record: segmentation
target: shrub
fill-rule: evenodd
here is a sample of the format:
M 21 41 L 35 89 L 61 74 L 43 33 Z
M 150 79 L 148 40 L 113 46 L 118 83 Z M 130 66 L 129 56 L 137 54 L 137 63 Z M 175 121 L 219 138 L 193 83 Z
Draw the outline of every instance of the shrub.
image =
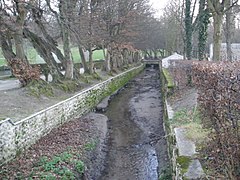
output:
M 173 78 L 175 86 L 179 89 L 179 90 L 184 89 L 188 86 L 192 86 L 192 65 L 194 61 L 188 61 L 190 60 L 185 61 L 181 60 L 173 60 L 170 65 L 169 67 L 169 71 L 171 74 Z
M 208 162 L 212 169 L 219 174 L 224 175 L 228 179 L 236 179 L 240 178 L 240 132 L 239 128 L 240 110 L 240 62 L 221 62 L 217 63 L 207 62 L 200 62 L 198 63 L 194 63 L 193 68 L 193 80 L 198 92 L 198 102 L 201 111 L 205 118 L 203 120 L 203 124 L 212 130 L 210 137 L 210 141 L 207 145 L 207 150 Z
M 22 86 L 26 86 L 28 84 L 33 80 L 39 80 L 40 78 L 40 67 L 33 67 L 25 62 L 19 59 L 13 59 L 8 62 L 11 67 L 13 75 L 17 78 L 18 78 Z

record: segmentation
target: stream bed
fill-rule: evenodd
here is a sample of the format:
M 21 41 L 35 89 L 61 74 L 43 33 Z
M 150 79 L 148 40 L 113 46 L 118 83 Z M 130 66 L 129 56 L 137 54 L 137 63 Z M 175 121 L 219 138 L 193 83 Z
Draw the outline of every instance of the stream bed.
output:
M 147 68 L 135 78 L 128 83 L 117 95 L 113 97 L 105 114 L 109 120 L 108 124 L 109 128 L 109 139 L 107 143 L 108 149 L 106 159 L 105 168 L 100 178 L 102 180 L 157 180 L 160 173 L 168 166 L 167 144 L 163 127 L 162 102 L 161 97 L 160 86 L 159 69 L 151 67 Z

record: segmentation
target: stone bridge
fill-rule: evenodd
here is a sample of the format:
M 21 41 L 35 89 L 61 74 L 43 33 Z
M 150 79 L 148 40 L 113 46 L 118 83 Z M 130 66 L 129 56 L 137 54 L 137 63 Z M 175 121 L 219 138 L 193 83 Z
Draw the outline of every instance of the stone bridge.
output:
M 144 63 L 145 67 L 154 66 L 152 67 L 157 67 L 161 68 L 162 64 L 160 59 L 153 59 L 149 60 L 145 59 L 142 61 Z

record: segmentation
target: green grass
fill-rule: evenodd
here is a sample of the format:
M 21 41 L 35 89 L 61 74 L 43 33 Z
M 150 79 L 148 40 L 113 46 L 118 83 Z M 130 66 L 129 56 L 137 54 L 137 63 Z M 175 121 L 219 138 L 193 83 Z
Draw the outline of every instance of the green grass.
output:
M 95 60 L 99 60 L 104 59 L 103 50 L 97 50 L 93 52 L 93 59 Z
M 181 166 L 182 172 L 183 174 L 186 173 L 191 162 L 191 158 L 189 157 L 184 156 L 180 156 L 176 158 L 178 159 L 176 160 L 179 165 Z
M 169 69 L 163 68 L 163 73 L 167 81 L 167 87 L 169 88 L 173 88 L 174 86 L 173 79 L 168 70 Z
M 43 59 L 42 59 L 38 56 L 36 50 L 33 48 L 28 48 L 26 54 L 29 60 L 30 64 L 38 64 L 45 63 Z M 71 50 L 73 59 L 75 63 L 79 63 L 81 62 L 81 58 L 77 47 L 72 47 Z M 104 59 L 103 51 L 101 50 L 97 50 L 93 52 L 93 59 L 96 60 Z M 2 51 L 0 51 L 0 66 L 7 65 L 7 64 L 2 53 Z M 63 46 L 59 46 L 59 48 L 63 53 L 62 47 Z
M 1 47 L 0 50 L 0 66 L 6 65 L 7 64 L 3 55 L 2 52 Z
M 198 144 L 200 144 L 206 141 L 209 131 L 206 129 L 204 129 L 201 123 L 201 118 L 200 113 L 197 109 L 193 108 L 194 109 L 190 110 L 183 109 L 175 113 L 173 118 L 171 122 L 171 125 L 174 127 L 184 127 L 186 130 L 186 137 L 190 139 Z

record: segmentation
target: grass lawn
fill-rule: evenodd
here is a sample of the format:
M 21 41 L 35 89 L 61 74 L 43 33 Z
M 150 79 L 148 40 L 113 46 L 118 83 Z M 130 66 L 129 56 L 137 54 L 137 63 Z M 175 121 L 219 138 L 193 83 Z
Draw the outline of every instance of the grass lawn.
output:
M 6 65 L 6 62 L 4 57 L 3 56 L 1 48 L 0 49 L 0 66 Z
M 34 48 L 30 48 L 27 50 L 27 54 L 26 54 L 31 64 L 33 64 L 46 63 L 42 60 L 44 59 L 39 58 L 39 56 L 37 56 L 37 53 L 35 49 Z M 72 49 L 71 47 L 71 50 L 74 62 L 77 63 L 81 62 L 81 60 L 78 49 L 77 47 L 73 47 Z M 101 50 L 97 50 L 93 52 L 93 59 L 96 60 L 104 59 L 103 51 Z M 0 66 L 6 65 L 7 64 L 2 54 L 2 52 L 0 49 Z M 62 46 L 60 46 L 62 52 Z
M 104 57 L 103 50 L 97 50 L 93 52 L 93 59 L 95 60 L 99 60 L 104 59 Z

